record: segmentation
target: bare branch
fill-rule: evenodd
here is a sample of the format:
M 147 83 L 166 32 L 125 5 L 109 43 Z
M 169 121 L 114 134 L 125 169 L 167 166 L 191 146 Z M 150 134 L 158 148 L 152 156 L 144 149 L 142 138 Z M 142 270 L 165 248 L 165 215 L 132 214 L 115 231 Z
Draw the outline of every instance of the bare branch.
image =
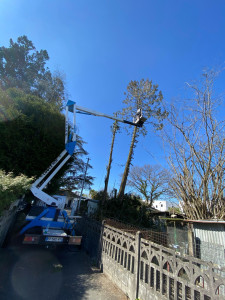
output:
M 171 105 L 169 112 L 168 120 L 172 130 L 172 134 L 168 132 L 165 136 L 168 144 L 170 145 L 171 153 L 169 157 L 169 163 L 174 175 L 173 179 L 170 184 L 173 191 L 177 198 L 181 201 L 185 212 L 188 218 L 197 219 L 205 219 L 214 217 L 219 218 L 224 218 L 225 214 L 224 203 L 224 191 L 225 187 L 224 183 L 225 151 L 225 140 L 223 126 L 224 128 L 224 121 L 218 121 L 216 117 L 216 110 L 220 100 L 214 97 L 214 86 L 216 73 L 212 71 L 203 74 L 203 81 L 199 84 L 187 84 L 189 88 L 193 91 L 193 98 L 188 100 L 188 104 L 181 103 L 182 107 Z

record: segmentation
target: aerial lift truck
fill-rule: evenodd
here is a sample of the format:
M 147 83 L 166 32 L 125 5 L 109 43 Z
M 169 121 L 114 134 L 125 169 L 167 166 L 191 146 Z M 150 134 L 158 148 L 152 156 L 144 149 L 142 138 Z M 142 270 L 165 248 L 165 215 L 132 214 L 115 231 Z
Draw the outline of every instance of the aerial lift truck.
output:
M 26 217 L 27 225 L 22 228 L 20 235 L 25 234 L 23 242 L 25 244 L 41 244 L 46 245 L 59 244 L 80 245 L 82 237 L 76 235 L 76 220 L 79 216 L 69 216 L 64 209 L 65 205 L 65 201 L 62 197 L 57 199 L 47 194 L 43 190 L 50 181 L 72 156 L 74 152 L 76 144 L 76 113 L 81 113 L 89 115 L 104 117 L 141 128 L 146 119 L 142 114 L 142 110 L 138 109 L 136 117 L 132 122 L 121 119 L 78 106 L 74 101 L 69 100 L 66 105 L 65 120 L 65 148 L 62 152 L 48 168 L 33 184 L 31 188 L 31 191 L 38 200 L 38 206 L 33 206 Z M 69 131 L 69 120 L 68 115 L 71 111 L 73 115 L 73 120 L 71 129 Z

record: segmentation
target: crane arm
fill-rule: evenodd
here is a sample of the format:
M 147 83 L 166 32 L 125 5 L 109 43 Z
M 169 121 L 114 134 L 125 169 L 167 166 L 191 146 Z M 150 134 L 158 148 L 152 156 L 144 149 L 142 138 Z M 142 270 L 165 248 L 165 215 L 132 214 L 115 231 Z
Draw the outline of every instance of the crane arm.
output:
M 73 155 L 76 143 L 76 112 L 81 112 L 83 113 L 107 118 L 138 127 L 142 127 L 146 119 L 147 118 L 143 117 L 141 109 L 138 110 L 136 116 L 135 120 L 132 122 L 112 116 L 105 114 L 79 106 L 78 107 L 74 101 L 69 100 L 66 105 L 65 122 L 65 149 L 56 159 L 42 175 L 34 182 L 31 188 L 32 193 L 40 200 L 46 204 L 51 205 L 55 205 L 59 208 L 64 208 L 64 203 L 60 200 L 54 198 L 48 195 L 42 191 L 50 181 L 69 159 Z M 71 133 L 69 130 L 68 112 L 73 112 L 73 124 L 71 128 Z
M 67 105 L 69 109 L 72 113 L 75 105 L 76 110 L 78 113 L 80 112 L 88 114 L 95 116 L 98 116 L 108 118 L 120 122 L 138 127 L 142 127 L 146 119 L 142 114 L 142 110 L 140 109 L 137 110 L 135 121 L 134 119 L 133 122 L 129 121 L 119 118 L 102 113 L 79 106 L 77 106 L 75 102 L 70 100 L 67 103 Z
M 72 107 L 73 117 L 73 122 L 72 131 L 73 132 L 69 133 L 68 110 L 68 106 L 66 107 L 65 126 L 65 148 L 62 152 L 52 163 L 47 169 L 33 184 L 31 188 L 31 191 L 35 197 L 36 197 L 44 203 L 48 205 L 54 205 L 58 207 L 59 208 L 63 209 L 65 204 L 62 200 L 56 199 L 43 192 L 43 190 L 47 185 L 50 181 L 65 164 L 70 158 L 73 155 L 76 143 L 76 131 L 75 129 L 76 115 L 75 103 Z

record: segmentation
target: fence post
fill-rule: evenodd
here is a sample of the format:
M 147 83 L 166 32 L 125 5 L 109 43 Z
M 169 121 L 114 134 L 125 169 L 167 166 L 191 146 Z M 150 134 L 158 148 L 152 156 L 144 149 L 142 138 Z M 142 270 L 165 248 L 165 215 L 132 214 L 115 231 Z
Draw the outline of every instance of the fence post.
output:
M 102 272 L 103 270 L 102 255 L 103 242 L 103 238 L 104 228 L 105 220 L 102 221 L 101 230 L 99 242 L 98 253 L 98 263 L 101 270 Z
M 193 224 L 189 223 L 188 226 L 188 253 L 190 256 L 194 256 L 195 252 L 194 254 L 194 239 L 193 228 Z
M 135 241 L 135 254 L 134 271 L 134 276 L 133 293 L 133 298 L 136 299 L 138 298 L 139 292 L 139 278 L 140 260 L 140 250 L 141 238 L 141 234 L 139 230 L 136 234 Z

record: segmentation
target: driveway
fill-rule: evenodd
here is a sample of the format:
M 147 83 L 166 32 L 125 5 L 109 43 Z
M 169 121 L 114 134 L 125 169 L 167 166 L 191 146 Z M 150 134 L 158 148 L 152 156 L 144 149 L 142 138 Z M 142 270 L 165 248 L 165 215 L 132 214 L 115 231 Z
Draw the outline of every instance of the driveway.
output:
M 48 249 L 34 245 L 13 244 L 12 239 L 5 248 L 0 248 L 0 299 L 9 300 L 20 300 L 24 299 L 41 300 L 73 300 L 126 300 L 127 298 L 108 278 L 97 269 L 93 267 L 89 258 L 82 250 L 74 249 L 76 250 L 71 252 L 69 248 L 64 248 L 53 250 Z

